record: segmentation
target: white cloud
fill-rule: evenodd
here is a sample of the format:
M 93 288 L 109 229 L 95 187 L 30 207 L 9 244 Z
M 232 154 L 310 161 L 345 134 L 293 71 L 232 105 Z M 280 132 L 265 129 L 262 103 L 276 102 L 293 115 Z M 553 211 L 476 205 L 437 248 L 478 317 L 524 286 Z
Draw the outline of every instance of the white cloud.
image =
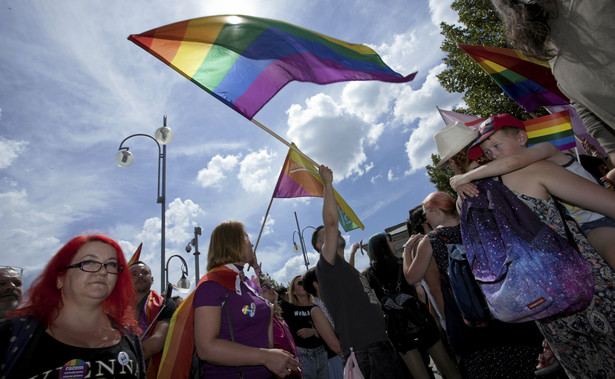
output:
M 0 136 L 0 151 L 2 151 L 2 154 L 0 154 L 0 169 L 8 168 L 12 163 L 25 149 L 29 142 L 23 141 L 16 141 L 10 140 Z
M 353 174 L 361 175 L 366 171 L 364 145 L 368 141 L 373 142 L 378 132 L 374 133 L 368 138 L 373 125 L 366 122 L 356 115 L 348 111 L 343 105 L 338 103 L 330 96 L 320 93 L 306 100 L 305 110 L 301 105 L 292 105 L 287 112 L 289 129 L 286 135 L 305 153 L 320 164 L 327 164 L 335 173 L 334 180 L 338 181 Z
M 272 161 L 277 157 L 277 153 L 273 152 L 269 152 L 265 149 L 262 149 L 257 152 L 252 152 L 246 155 L 244 159 L 241 162 L 239 172 L 237 176 L 244 190 L 248 192 L 258 192 L 271 191 L 272 172 Z
M 458 14 L 454 11 L 451 8 L 452 1 L 448 0 L 429 0 L 429 5 L 431 16 L 431 20 L 432 24 L 439 27 L 441 22 L 445 22 L 448 24 L 456 24 L 458 20 Z
M 200 185 L 205 188 L 210 187 L 220 187 L 220 182 L 226 177 L 225 172 L 233 169 L 237 164 L 242 154 L 236 155 L 228 155 L 224 157 L 217 155 L 211 159 L 206 168 L 200 170 L 197 175 L 197 180 Z
M 188 199 L 182 202 L 181 198 L 177 198 L 168 205 L 168 209 L 166 213 L 166 234 L 170 243 L 184 244 L 192 238 L 193 227 L 197 225 L 197 220 L 199 216 L 204 216 L 206 213 L 199 205 Z

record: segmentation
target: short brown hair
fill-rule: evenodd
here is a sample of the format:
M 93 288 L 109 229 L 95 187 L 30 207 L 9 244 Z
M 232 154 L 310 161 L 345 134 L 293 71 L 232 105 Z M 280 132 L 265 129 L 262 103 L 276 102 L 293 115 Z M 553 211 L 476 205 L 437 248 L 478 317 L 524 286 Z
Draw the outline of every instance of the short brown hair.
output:
M 241 262 L 245 260 L 243 251 L 245 242 L 245 229 L 243 224 L 239 221 L 229 220 L 221 223 L 215 227 L 211 234 L 208 254 L 207 271 L 219 266 L 230 263 Z

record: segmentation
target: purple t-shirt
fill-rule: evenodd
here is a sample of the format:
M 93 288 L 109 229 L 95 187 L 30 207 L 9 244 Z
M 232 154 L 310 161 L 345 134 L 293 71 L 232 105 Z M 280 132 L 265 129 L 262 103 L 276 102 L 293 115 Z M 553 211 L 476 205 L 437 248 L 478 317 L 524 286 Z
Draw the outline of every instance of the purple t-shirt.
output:
M 242 294 L 238 295 L 235 291 L 230 291 L 215 281 L 205 281 L 196 290 L 194 300 L 194 309 L 203 306 L 222 306 L 221 313 L 219 338 L 231 340 L 226 309 L 222 304 L 228 294 L 227 300 L 235 342 L 248 346 L 264 348 L 269 348 L 268 329 L 271 316 L 271 310 L 264 300 L 255 295 L 245 284 L 241 283 Z M 205 373 L 203 378 L 238 378 L 237 368 L 233 366 L 218 366 L 204 362 Z M 242 373 L 244 378 L 269 378 L 273 374 L 264 366 L 241 366 Z

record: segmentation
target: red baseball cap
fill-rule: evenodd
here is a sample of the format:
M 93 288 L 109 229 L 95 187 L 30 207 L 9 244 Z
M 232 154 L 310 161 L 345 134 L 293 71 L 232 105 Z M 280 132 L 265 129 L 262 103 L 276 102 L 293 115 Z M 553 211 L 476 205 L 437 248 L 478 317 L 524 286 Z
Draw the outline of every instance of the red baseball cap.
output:
M 483 155 L 483 151 L 480 147 L 480 144 L 486 140 L 498 130 L 504 127 L 513 127 L 525 130 L 525 126 L 523 121 L 517 119 L 509 114 L 498 114 L 487 119 L 481 123 L 478 129 L 479 133 L 479 137 L 471 146 L 468 150 L 467 155 L 471 160 L 475 160 L 479 158 Z

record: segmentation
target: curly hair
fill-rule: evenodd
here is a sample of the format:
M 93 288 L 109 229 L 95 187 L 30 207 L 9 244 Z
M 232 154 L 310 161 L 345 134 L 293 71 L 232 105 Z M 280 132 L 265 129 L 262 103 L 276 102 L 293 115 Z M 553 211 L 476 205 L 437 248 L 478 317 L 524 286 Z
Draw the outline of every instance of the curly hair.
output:
M 557 0 L 492 0 L 492 3 L 502 19 L 509 43 L 516 49 L 520 50 L 526 56 L 543 60 L 547 60 L 554 57 L 558 54 L 557 50 L 550 47 L 549 43 L 551 39 L 551 30 L 548 21 L 557 17 Z
M 89 242 L 97 241 L 110 245 L 116 251 L 118 264 L 126 269 L 127 263 L 121 248 L 114 240 L 102 235 L 84 235 L 75 237 L 65 244 L 50 260 L 44 270 L 35 280 L 25 296 L 28 300 L 23 306 L 11 312 L 9 317 L 32 316 L 48 327 L 58 315 L 63 305 L 61 294 L 61 289 L 57 289 L 57 278 L 66 275 L 66 268 L 82 246 Z M 103 310 L 110 318 L 114 326 L 123 334 L 136 332 L 138 328 L 137 322 L 134 317 L 136 313 L 135 307 L 136 301 L 136 296 L 129 270 L 125 269 L 117 274 L 117 280 L 112 292 L 103 302 Z

